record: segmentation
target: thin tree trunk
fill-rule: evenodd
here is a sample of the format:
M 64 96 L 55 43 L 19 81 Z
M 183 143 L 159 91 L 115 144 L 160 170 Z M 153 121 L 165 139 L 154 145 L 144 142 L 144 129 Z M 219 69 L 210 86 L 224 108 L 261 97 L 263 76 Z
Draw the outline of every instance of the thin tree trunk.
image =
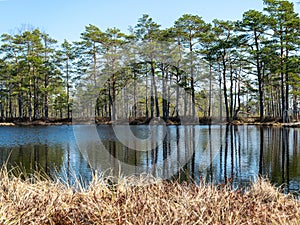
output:
M 237 79 L 238 84 L 236 85 L 238 86 L 237 89 L 237 107 L 235 108 L 234 119 L 238 119 L 238 114 L 240 110 L 241 106 L 241 101 L 240 97 L 241 93 L 240 78 L 239 76 Z
M 70 97 L 69 82 L 69 62 L 67 59 L 66 66 L 66 82 L 67 88 L 66 86 L 67 90 L 67 117 L 69 121 L 70 118 Z
M 281 90 L 281 112 L 282 122 L 286 122 L 285 119 L 286 108 L 285 101 L 285 93 L 284 84 L 285 86 L 284 77 L 284 55 L 283 42 L 283 38 L 281 35 L 280 40 L 280 47 L 281 45 L 280 52 L 281 59 L 280 63 L 280 67 L 281 71 L 280 72 Z M 279 29 L 282 30 L 282 29 L 283 28 Z
M 28 112 L 29 120 L 32 121 L 32 107 L 33 109 L 32 104 L 32 80 L 30 75 L 29 86 L 29 93 L 28 100 L 29 98 L 28 108 Z
M 115 78 L 115 74 L 113 74 L 113 76 L 111 80 L 111 104 L 112 112 L 111 110 L 112 116 L 112 120 L 116 120 L 116 109 L 115 94 L 115 82 L 116 84 Z
M 13 114 L 12 99 L 11 92 L 11 88 L 9 88 L 9 115 L 10 119 L 13 119 Z
M 288 69 L 289 69 L 287 64 L 289 55 L 289 52 L 287 48 L 286 50 L 286 58 L 285 75 L 285 83 L 286 87 L 285 90 L 285 95 L 286 101 L 285 99 L 286 107 L 286 122 L 289 122 L 289 116 L 288 112 L 289 108 L 289 76 Z M 288 46 L 288 43 L 286 43 L 286 46 Z
M 146 118 L 149 118 L 148 101 L 148 77 L 146 73 L 146 101 L 145 99 L 146 103 L 145 101 L 146 109 Z
M 137 106 L 136 91 L 136 86 L 137 86 L 136 82 L 137 76 L 136 77 L 136 73 L 134 70 L 134 79 L 133 77 L 134 81 L 134 85 L 133 89 L 134 87 L 134 94 L 133 92 L 134 97 L 133 95 L 134 99 L 133 112 L 134 119 L 135 118 L 137 117 Z
M 219 111 L 220 109 L 219 114 L 219 121 L 222 122 L 223 118 L 222 119 L 223 115 L 223 111 L 222 113 L 223 109 L 222 94 L 222 78 L 221 71 L 219 71 Z
M 228 101 L 227 91 L 226 78 L 226 65 L 225 58 L 224 56 L 222 61 L 223 65 L 223 88 L 224 100 L 225 104 L 226 116 L 226 121 L 229 122 L 230 122 L 229 110 Z
M 233 79 L 233 67 L 231 63 L 230 66 L 230 108 L 229 110 L 230 118 L 233 118 L 233 107 L 234 109 L 233 105 L 234 103 L 233 94 L 234 96 L 233 92 L 233 88 L 234 84 Z
M 38 79 L 35 75 L 34 78 L 34 119 L 38 119 L 39 117 L 38 101 Z
M 162 108 L 163 118 L 166 122 L 167 118 L 167 102 L 166 85 L 167 77 L 166 73 L 163 62 L 162 65 L 161 69 L 162 75 Z
M 108 108 L 109 111 L 108 112 L 110 122 L 112 119 L 112 107 L 111 107 L 113 103 L 112 103 L 111 88 L 111 82 L 109 78 L 108 80 L 108 95 L 109 99 L 108 104 L 109 105 Z
M 19 119 L 23 120 L 21 119 L 23 119 L 23 93 L 20 91 L 18 94 L 18 103 L 19 115 Z
M 298 95 L 294 94 L 293 97 L 293 110 L 294 118 L 297 122 L 298 120 L 298 112 L 299 114 L 298 109 Z
M 45 120 L 48 120 L 49 116 L 49 105 L 48 94 L 48 90 L 49 76 L 48 71 L 45 71 L 44 86 L 45 90 L 44 101 L 44 112 Z M 44 39 L 45 49 L 44 61 L 46 64 L 47 60 L 47 39 L 45 35 Z
M 44 100 L 45 101 L 44 105 L 45 103 L 44 108 L 45 112 L 44 116 L 45 114 L 45 119 L 48 120 L 49 118 L 49 106 L 48 93 L 48 89 L 47 91 L 48 85 L 48 78 L 49 80 L 48 72 L 46 72 L 44 84 L 46 85 L 44 85 L 45 89 L 45 93 Z
M 152 83 L 154 90 L 155 105 L 156 111 L 156 117 L 160 117 L 159 103 L 158 99 L 158 95 L 156 83 L 155 78 L 155 73 L 154 62 L 151 62 L 151 71 L 152 79 Z M 153 95 L 151 97 L 151 107 L 153 107 L 152 109 L 151 108 L 151 113 L 152 115 L 152 110 L 155 110 L 153 108 L 154 108 Z M 153 115 L 150 116 L 153 118 Z
M 175 105 L 176 113 L 176 120 L 179 116 L 179 84 L 180 80 L 179 67 L 176 67 L 176 107 Z
M 167 85 L 167 100 L 166 117 L 168 118 L 166 118 L 168 121 L 170 114 L 170 104 L 171 98 L 170 100 L 171 96 L 171 90 L 172 78 L 172 74 L 170 74 L 169 81 L 169 85 Z M 168 82 L 168 77 L 169 71 L 167 71 L 166 73 L 167 75 L 166 74 L 166 79 Z
M 4 110 L 1 99 L 0 101 L 0 115 L 2 123 L 4 120 Z
M 96 46 L 96 42 L 94 42 L 93 45 L 94 50 L 93 55 L 93 62 L 94 60 L 93 65 L 93 73 L 94 85 L 97 86 L 97 53 Z
M 259 98 L 259 107 L 260 121 L 263 121 L 264 115 L 264 110 L 263 93 L 263 80 L 261 68 L 260 59 L 260 54 L 257 54 L 255 58 L 256 58 L 256 62 L 257 76 L 258 80 Z M 256 52 L 259 52 L 260 50 L 259 46 L 258 39 L 257 31 L 255 29 L 254 32 L 254 37 Z
M 150 117 L 153 118 L 154 116 L 154 89 L 153 91 L 154 87 L 154 69 L 152 72 L 152 64 L 151 66 L 151 85 L 150 100 Z
M 212 65 L 213 64 L 209 63 L 209 102 L 208 113 L 208 117 L 211 118 L 212 116 Z
M 195 98 L 194 77 L 194 67 L 193 50 L 193 46 L 192 39 L 193 39 L 191 34 L 190 32 L 189 38 L 189 42 L 190 64 L 190 77 L 191 91 L 191 95 L 192 105 L 191 103 L 192 117 L 196 116 L 195 115 Z

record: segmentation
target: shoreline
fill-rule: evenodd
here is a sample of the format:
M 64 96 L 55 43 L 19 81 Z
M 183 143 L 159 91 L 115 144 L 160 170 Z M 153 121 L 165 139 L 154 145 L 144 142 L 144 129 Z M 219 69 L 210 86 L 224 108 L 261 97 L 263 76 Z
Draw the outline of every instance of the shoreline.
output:
M 74 122 L 76 123 L 68 122 L 25 122 L 17 123 L 7 122 L 2 122 L 1 124 L 0 122 L 0 127 L 16 127 L 37 126 L 58 126 L 69 125 L 67 126 L 74 125 L 112 125 L 130 125 L 135 126 L 146 125 L 150 125 L 147 123 L 134 124 L 128 123 L 120 123 L 104 122 L 100 123 L 86 122 Z M 202 126 L 215 125 L 224 125 L 245 126 L 254 126 L 275 127 L 279 127 L 296 128 L 300 128 L 300 122 L 282 123 L 272 123 L 268 122 L 264 123 L 254 122 L 256 123 L 250 122 L 251 123 L 239 122 L 235 122 L 229 123 L 223 122 L 225 123 L 196 123 L 184 124 L 185 125 L 198 125 Z M 182 124 L 178 123 L 166 123 L 166 126 L 181 126 Z M 153 125 L 164 125 L 162 124 L 150 124 Z
M 73 125 L 94 125 L 92 124 L 99 125 L 166 125 L 168 126 L 173 125 L 177 126 L 184 125 L 234 125 L 238 126 L 243 125 L 249 125 L 273 127 L 281 127 L 300 128 L 300 121 L 296 121 L 288 123 L 283 123 L 277 120 L 267 120 L 264 122 L 260 122 L 253 120 L 248 120 L 248 121 L 243 118 L 238 119 L 231 122 L 225 122 L 213 121 L 207 118 L 200 118 L 198 123 L 194 121 L 188 122 L 190 121 L 184 121 L 184 124 L 181 124 L 180 119 L 176 118 L 171 118 L 166 122 L 161 118 L 155 118 L 151 120 L 150 118 L 142 118 L 130 119 L 124 120 L 110 121 L 106 119 L 101 119 L 97 118 L 95 119 L 78 119 L 74 120 L 70 119 L 55 119 L 45 120 L 39 119 L 41 120 L 27 121 L 19 121 L 17 120 L 5 122 L 0 122 L 0 127 L 20 126 L 50 126 Z

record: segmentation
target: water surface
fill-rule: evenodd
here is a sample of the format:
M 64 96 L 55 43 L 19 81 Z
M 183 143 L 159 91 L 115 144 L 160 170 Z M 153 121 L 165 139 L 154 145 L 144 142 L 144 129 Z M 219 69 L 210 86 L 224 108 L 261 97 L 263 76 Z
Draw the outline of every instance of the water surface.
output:
M 104 125 L 98 126 L 80 125 L 72 126 L 24 127 L 0 127 L 0 164 L 6 163 L 10 166 L 20 166 L 29 174 L 41 169 L 51 175 L 55 174 L 60 176 L 69 183 L 75 175 L 88 184 L 91 179 L 93 171 L 107 171 L 112 169 L 112 173 L 117 176 L 121 174 L 128 175 L 147 173 L 167 179 L 179 178 L 183 180 L 205 181 L 220 184 L 230 180 L 235 187 L 248 184 L 250 180 L 255 180 L 260 175 L 267 177 L 275 184 L 279 185 L 284 184 L 286 191 L 298 191 L 300 187 L 300 155 L 299 151 L 300 129 L 296 128 L 284 128 L 249 126 L 229 126 L 223 125 L 201 126 L 128 126 L 114 126 Z

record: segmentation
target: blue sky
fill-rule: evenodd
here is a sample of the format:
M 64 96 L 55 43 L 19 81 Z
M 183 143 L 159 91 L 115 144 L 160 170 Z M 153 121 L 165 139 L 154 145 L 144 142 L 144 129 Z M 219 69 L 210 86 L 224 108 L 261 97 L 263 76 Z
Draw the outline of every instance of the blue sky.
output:
M 28 25 L 36 27 L 49 34 L 53 38 L 61 42 L 65 39 L 72 41 L 78 40 L 86 25 L 91 24 L 98 26 L 102 31 L 108 28 L 116 27 L 120 29 L 124 32 L 127 32 L 129 26 L 134 26 L 139 18 L 144 14 L 149 14 L 154 20 L 164 28 L 172 26 L 175 20 L 185 13 L 196 14 L 202 17 L 205 21 L 209 22 L 214 19 L 231 20 L 236 20 L 241 19 L 244 12 L 250 9 L 262 10 L 263 6 L 262 0 L 202 0 L 110 0 L 106 1 L 102 0 L 0 0 L 0 34 L 5 33 L 14 33 L 23 26 Z M 300 5 L 296 5 L 296 11 L 299 12 Z

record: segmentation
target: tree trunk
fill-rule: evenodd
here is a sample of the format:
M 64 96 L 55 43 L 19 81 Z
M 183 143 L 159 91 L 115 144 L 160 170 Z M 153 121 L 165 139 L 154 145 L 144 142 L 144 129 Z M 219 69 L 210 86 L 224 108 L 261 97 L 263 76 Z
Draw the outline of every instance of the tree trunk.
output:
M 109 112 L 108 111 L 109 117 L 110 122 L 112 119 L 112 107 L 111 107 L 113 103 L 111 93 L 111 81 L 112 80 L 108 79 L 108 95 L 109 99 L 108 104 L 109 104 L 108 108 Z
M 153 118 L 154 116 L 154 89 L 153 91 L 154 87 L 154 69 L 152 72 L 152 65 L 151 67 L 151 83 L 150 87 L 151 85 L 150 98 L 150 117 Z
M 264 111 L 263 92 L 263 81 L 261 68 L 260 59 L 260 54 L 257 54 L 256 57 L 256 65 L 258 81 L 259 97 L 259 103 L 260 121 L 263 121 L 264 115 Z M 259 52 L 261 50 L 259 49 L 258 36 L 256 30 L 254 30 L 254 38 L 256 50 L 256 52 Z
M 93 62 L 94 60 L 93 65 L 93 73 L 94 85 L 97 86 L 97 53 L 96 46 L 96 42 L 94 42 L 93 45 L 94 50 L 93 55 Z
M 230 106 L 229 110 L 230 118 L 233 118 L 233 112 L 234 108 L 233 110 L 234 106 L 232 105 L 234 105 L 234 101 L 233 96 L 234 96 L 233 89 L 234 84 L 233 79 L 234 81 L 233 76 L 233 67 L 231 63 L 230 64 Z
M 133 99 L 134 97 L 133 101 L 134 99 L 133 110 L 133 117 L 136 118 L 137 118 L 137 106 L 136 91 L 136 84 L 137 86 L 136 81 L 137 77 L 136 75 L 136 71 L 132 72 L 134 73 L 134 79 L 133 77 L 134 81 L 134 87 L 132 88 L 134 88 L 133 92 L 134 90 L 133 96 L 134 94 Z
M 192 117 L 196 116 L 195 115 L 195 96 L 194 79 L 194 67 L 193 63 L 194 65 L 193 56 L 193 48 L 192 39 L 191 35 L 189 40 L 190 46 L 190 70 L 191 82 L 190 80 L 191 86 L 191 90 L 192 106 Z
M 166 85 L 167 77 L 166 73 L 163 62 L 161 67 L 162 79 L 162 108 L 163 118 L 166 122 L 167 118 L 167 102 Z
M 38 119 L 39 117 L 38 101 L 38 80 L 36 76 L 34 76 L 34 119 Z
M 28 105 L 28 113 L 29 121 L 32 121 L 32 107 L 33 109 L 32 104 L 32 80 L 30 75 L 29 85 L 28 102 L 29 102 Z
M 298 95 L 294 94 L 293 97 L 293 114 L 294 120 L 298 121 L 298 113 L 299 115 L 298 108 Z
M 66 90 L 67 92 L 67 117 L 69 121 L 70 117 L 70 97 L 69 82 L 69 63 L 67 59 L 66 66 L 66 84 L 67 88 L 66 86 L 67 90 Z
M 226 77 L 226 68 L 225 55 L 222 60 L 223 66 L 223 74 L 222 72 L 223 78 L 223 88 L 224 100 L 225 104 L 226 116 L 226 121 L 229 122 L 230 122 L 229 110 L 228 99 L 227 92 Z
M 12 99 L 11 93 L 11 89 L 10 87 L 9 94 L 9 115 L 10 119 L 13 119 L 13 114 Z
M 280 72 L 281 90 L 281 112 L 282 122 L 286 122 L 286 110 L 285 97 L 285 93 L 284 84 L 285 86 L 284 77 L 284 55 L 283 42 L 283 38 L 281 35 L 280 40 L 280 54 L 281 58 L 280 65 L 281 72 Z M 279 29 L 282 30 L 282 29 L 283 28 Z
M 145 101 L 146 113 L 146 118 L 149 118 L 148 101 L 148 77 L 146 73 L 146 101 L 145 99 L 146 103 Z
M 222 94 L 222 78 L 221 71 L 219 71 L 219 121 L 222 122 L 223 118 L 222 119 L 223 115 L 223 111 L 222 113 L 223 109 Z
M 288 66 L 287 62 L 288 63 L 289 52 L 287 48 L 286 50 L 286 58 L 285 62 L 286 60 L 285 66 L 286 64 L 285 69 L 285 84 L 286 86 L 285 91 L 285 95 L 286 101 L 285 99 L 286 107 L 286 122 L 290 122 L 289 119 L 289 112 L 288 114 L 289 108 L 289 75 L 288 70 L 289 70 Z M 286 43 L 286 46 L 288 46 L 288 43 Z
M 151 62 L 151 69 L 152 81 L 152 85 L 154 89 L 154 97 L 153 96 L 152 94 L 151 97 L 151 112 L 152 115 L 152 111 L 154 107 L 154 98 L 155 98 L 156 117 L 160 117 L 159 103 L 158 99 L 158 95 L 156 83 L 155 78 L 155 73 L 154 62 Z M 150 116 L 152 117 L 150 118 L 153 118 L 153 115 Z
M 237 80 L 238 84 L 236 85 L 238 86 L 237 89 L 238 89 L 237 92 L 237 107 L 235 107 L 235 112 L 233 117 L 234 119 L 238 119 L 238 114 L 240 110 L 241 104 L 240 94 L 241 92 L 240 81 L 240 77 L 238 77 Z
M 49 118 L 49 107 L 48 92 L 48 78 L 49 80 L 48 72 L 46 72 L 45 77 L 44 85 L 45 89 L 44 104 L 45 116 L 45 120 L 48 120 Z
M 4 109 L 1 99 L 0 102 L 0 117 L 2 122 L 4 122 L 4 117 L 5 119 L 4 114 Z
M 176 120 L 179 116 L 179 84 L 180 80 L 179 67 L 176 67 L 176 103 L 175 107 L 176 113 Z
M 212 65 L 210 61 L 209 66 L 209 100 L 208 113 L 208 117 L 211 118 L 212 114 Z

